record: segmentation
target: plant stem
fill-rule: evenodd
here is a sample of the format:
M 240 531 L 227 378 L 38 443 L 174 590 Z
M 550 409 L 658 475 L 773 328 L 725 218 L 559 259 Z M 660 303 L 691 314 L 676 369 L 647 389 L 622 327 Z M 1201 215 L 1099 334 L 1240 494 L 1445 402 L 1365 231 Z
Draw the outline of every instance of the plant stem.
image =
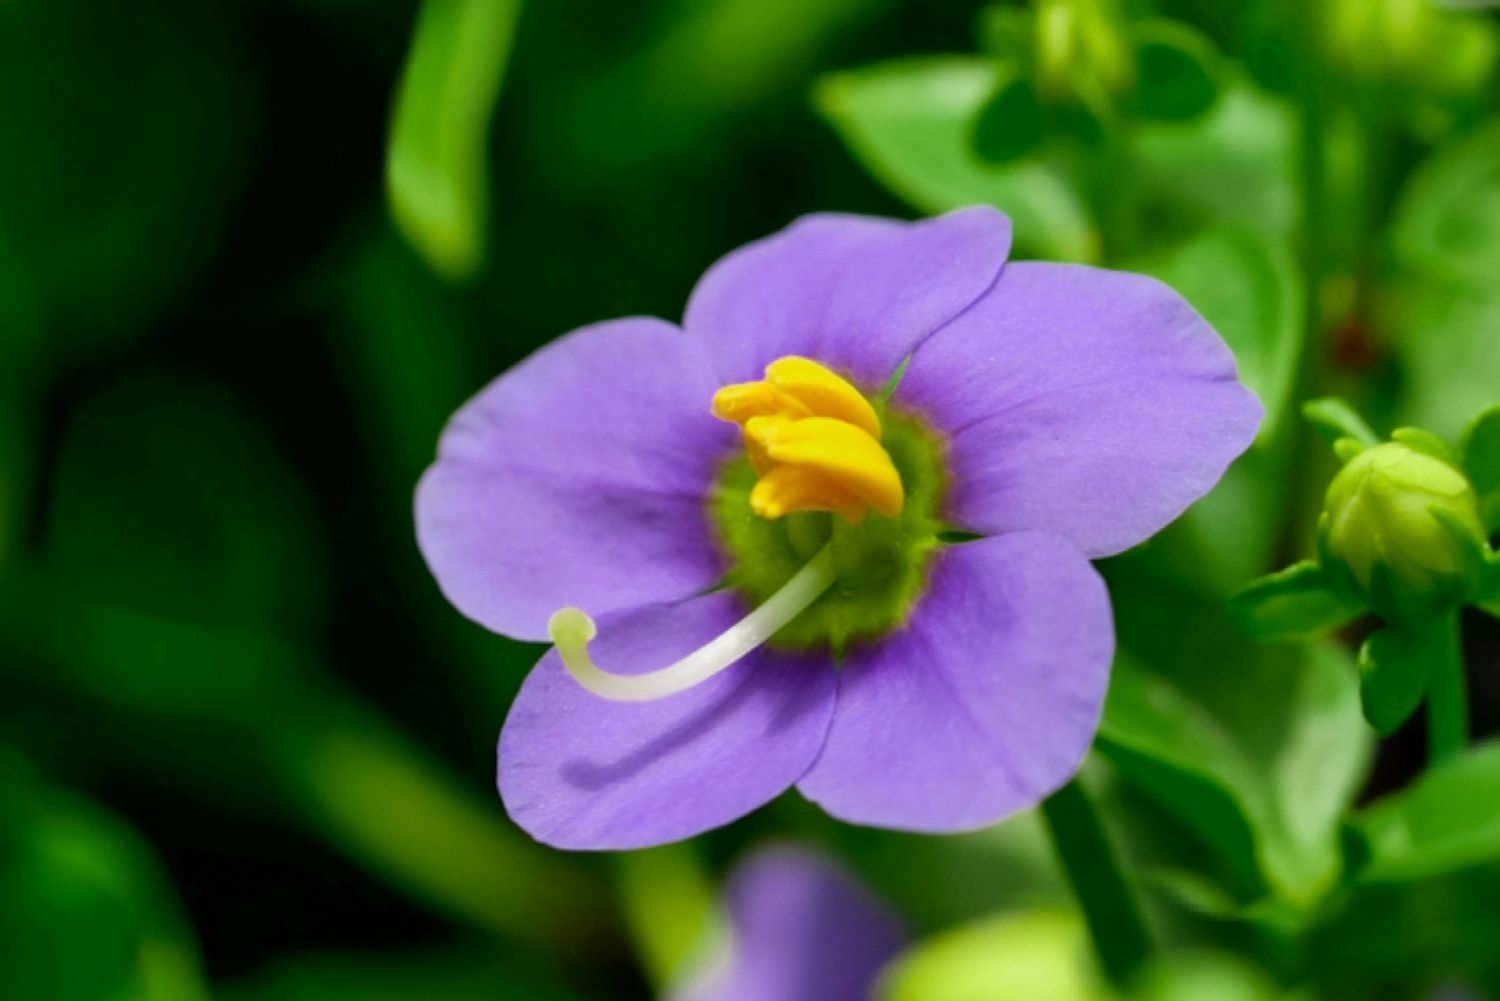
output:
M 1427 701 L 1429 768 L 1459 755 L 1468 744 L 1468 703 L 1464 661 L 1459 623 L 1459 614 L 1456 610 L 1449 613 L 1436 624 L 1437 634 L 1432 648 L 1434 659 Z
M 1083 912 L 1100 963 L 1108 978 L 1119 987 L 1127 984 L 1153 950 L 1150 938 L 1140 911 L 1090 799 L 1076 777 L 1041 804 L 1058 858 Z

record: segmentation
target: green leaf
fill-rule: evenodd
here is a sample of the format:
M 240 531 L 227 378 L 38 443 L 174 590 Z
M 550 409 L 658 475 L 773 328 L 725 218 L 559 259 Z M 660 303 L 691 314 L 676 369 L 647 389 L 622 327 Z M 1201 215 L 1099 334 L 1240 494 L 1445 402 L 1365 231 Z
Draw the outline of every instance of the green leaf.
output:
M 1227 78 L 1219 100 L 1207 114 L 1188 122 L 1142 121 L 1135 130 L 1131 152 L 1134 170 L 1120 181 L 1119 195 L 1133 200 L 1152 244 L 1172 243 L 1203 230 L 1228 225 L 1242 226 L 1283 237 L 1291 237 L 1298 214 L 1295 158 L 1285 155 L 1297 142 L 1297 118 L 1292 106 L 1283 100 L 1266 95 L 1240 77 Z
M 1491 285 L 1469 285 L 1430 281 L 1409 292 L 1409 306 L 1396 315 L 1400 318 L 1395 342 L 1401 370 L 1397 412 L 1398 423 L 1420 426 L 1450 440 L 1459 440 L 1476 413 L 1500 403 L 1500 390 L 1495 377 L 1500 368 L 1500 292 Z
M 1395 208 L 1389 235 L 1396 255 L 1410 267 L 1444 282 L 1488 289 L 1500 265 L 1500 123 L 1493 123 L 1461 142 L 1446 146 L 1414 172 Z
M 1370 636 L 1360 650 L 1358 664 L 1361 681 L 1361 699 L 1365 717 L 1376 731 L 1384 735 L 1392 733 L 1415 712 L 1427 690 L 1433 656 L 1435 639 L 1431 634 L 1417 631 L 1411 627 L 1389 627 Z
M 1210 39 L 1181 22 L 1158 19 L 1141 22 L 1137 27 L 1135 110 L 1145 118 L 1175 121 L 1193 119 L 1207 112 L 1217 98 L 1219 90 L 1219 56 Z
M 974 124 L 974 147 L 979 156 L 990 163 L 1001 164 L 1016 160 L 1032 152 L 1042 143 L 1046 129 L 1046 116 L 1029 78 L 1018 75 L 1003 82 L 993 96 L 981 108 Z
M 1480 746 L 1426 772 L 1412 787 L 1384 797 L 1359 814 L 1353 822 L 1364 841 L 1369 856 L 1358 877 L 1371 882 L 1418 880 L 1500 859 L 1500 742 Z
M 1500 910 L 1494 903 L 1500 896 L 1500 866 L 1490 864 L 1424 880 L 1392 882 L 1356 881 L 1339 907 L 1308 941 L 1316 961 L 1320 985 L 1337 985 L 1334 996 L 1352 999 L 1419 997 L 1418 986 L 1452 981 L 1456 971 L 1485 971 L 1491 978 L 1496 970 L 1496 942 L 1500 940 Z
M 1115 666 L 1097 745 L 1124 777 L 1201 838 L 1249 893 L 1270 893 L 1298 907 L 1309 907 L 1332 886 L 1342 866 L 1338 823 L 1363 781 L 1372 739 L 1360 713 L 1355 671 L 1345 651 L 1334 645 L 1271 646 L 1244 642 L 1221 609 L 1190 592 L 1156 586 L 1117 563 L 1110 575 L 1123 651 Z
M 693 0 L 657 7 L 611 4 L 609 17 L 591 17 L 587 29 L 567 31 L 574 37 L 563 50 L 574 58 L 549 80 L 560 99 L 554 111 L 544 92 L 533 97 L 549 121 L 540 123 L 547 148 L 536 150 L 549 174 L 566 179 L 567 187 L 604 185 L 615 191 L 623 179 L 638 184 L 637 174 L 652 176 L 670 192 L 674 167 L 686 160 L 718 172 L 724 156 L 761 148 L 745 141 L 744 130 L 763 131 L 765 110 L 785 107 L 823 66 L 841 40 L 878 17 L 887 0 Z M 592 64 L 609 33 L 619 35 L 608 44 L 621 54 L 596 70 Z M 650 224 L 660 225 L 661 209 L 649 206 Z M 638 23 L 643 30 L 615 31 Z
M 386 166 L 388 198 L 399 229 L 439 275 L 456 281 L 473 275 L 482 263 L 488 180 L 486 154 L 488 125 L 498 98 L 520 8 L 521 0 L 424 0 L 396 100 Z
M 1002 166 L 986 164 L 972 148 L 972 127 L 981 106 L 995 92 L 1005 70 L 994 61 L 972 55 L 906 58 L 827 76 L 820 81 L 815 94 L 818 109 L 872 176 L 924 213 L 939 213 L 970 204 L 992 204 L 1012 216 L 1018 245 L 1041 257 L 1087 262 L 1099 258 L 1099 235 L 1060 163 L 1046 156 Z
M 208 1001 L 194 944 L 158 858 L 134 830 L 97 806 L 40 783 L 15 759 L 0 758 L 0 961 L 7 997 L 48 999 L 139 998 L 155 1001 Z
M 1462 451 L 1462 467 L 1473 485 L 1478 497 L 1482 521 L 1491 532 L 1500 531 L 1500 404 L 1482 412 L 1466 429 Z
M 1259 397 L 1267 411 L 1258 437 L 1263 442 L 1273 437 L 1287 407 L 1298 358 L 1302 350 L 1304 287 L 1292 254 L 1285 241 L 1242 227 L 1225 227 L 1201 235 L 1163 254 L 1138 263 L 1138 268 L 1176 288 L 1220 333 L 1234 352 L 1243 381 Z
M 1373 446 L 1380 443 L 1380 439 L 1357 412 L 1343 399 L 1335 397 L 1325 397 L 1308 401 L 1302 405 L 1302 415 L 1331 446 L 1345 438 L 1351 439 L 1364 446 Z
M 875 996 L 882 1001 L 977 1001 L 994 998 L 1046 998 L 1050 1001 L 1105 1001 L 1112 996 L 1092 970 L 1089 943 L 1080 919 L 1069 912 L 1037 910 L 983 920 L 927 939 L 897 959 L 883 976 Z
M 1244 631 L 1261 640 L 1291 640 L 1309 637 L 1339 627 L 1365 611 L 1362 603 L 1343 593 L 1315 561 L 1306 561 L 1254 582 L 1230 600 L 1230 613 Z

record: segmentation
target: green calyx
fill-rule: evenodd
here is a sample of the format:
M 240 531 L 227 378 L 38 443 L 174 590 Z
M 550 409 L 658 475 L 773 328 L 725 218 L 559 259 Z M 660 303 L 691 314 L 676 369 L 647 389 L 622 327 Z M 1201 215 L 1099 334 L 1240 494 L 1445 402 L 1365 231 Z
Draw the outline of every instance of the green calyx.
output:
M 1477 571 L 1476 560 L 1488 547 L 1475 492 L 1465 474 L 1444 458 L 1426 437 L 1398 436 L 1398 440 L 1354 451 L 1327 491 L 1321 535 L 1325 554 L 1346 569 L 1358 591 L 1380 612 L 1408 611 L 1464 601 Z
M 830 650 L 840 658 L 851 644 L 881 638 L 904 623 L 924 589 L 928 565 L 944 528 L 939 513 L 945 481 L 940 441 L 917 416 L 895 410 L 882 412 L 883 444 L 900 474 L 907 498 L 901 514 L 889 519 L 872 512 L 857 526 L 825 513 L 800 513 L 769 521 L 752 513 L 748 498 L 757 478 L 743 456 L 724 464 L 709 502 L 711 518 L 730 565 L 724 584 L 740 592 L 753 607 L 766 601 L 830 540 L 838 576 L 828 591 L 776 635 L 771 645 L 790 650 Z

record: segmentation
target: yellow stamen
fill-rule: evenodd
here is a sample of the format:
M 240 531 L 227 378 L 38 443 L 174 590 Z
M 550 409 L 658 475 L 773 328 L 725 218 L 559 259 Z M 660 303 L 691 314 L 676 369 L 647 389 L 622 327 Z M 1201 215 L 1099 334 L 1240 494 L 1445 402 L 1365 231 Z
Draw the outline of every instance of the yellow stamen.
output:
M 841 420 L 860 428 L 877 440 L 881 438 L 881 426 L 875 410 L 865 397 L 852 385 L 820 364 L 798 356 L 786 356 L 771 363 L 766 369 L 767 382 L 781 392 L 802 404 L 810 414 Z
M 717 392 L 711 409 L 716 417 L 742 425 L 744 443 L 751 466 L 760 478 L 750 497 L 755 514 L 770 519 L 801 511 L 830 511 L 855 524 L 870 510 L 892 518 L 904 507 L 904 490 L 899 474 L 880 441 L 881 427 L 877 411 L 855 387 L 822 365 L 801 357 L 787 356 L 768 365 L 766 381 L 727 386 Z

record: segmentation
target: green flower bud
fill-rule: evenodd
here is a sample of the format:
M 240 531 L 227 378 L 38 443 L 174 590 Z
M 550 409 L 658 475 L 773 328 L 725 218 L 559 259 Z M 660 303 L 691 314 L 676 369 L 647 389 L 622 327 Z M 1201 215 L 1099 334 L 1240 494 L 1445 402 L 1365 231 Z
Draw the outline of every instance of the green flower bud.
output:
M 1455 600 L 1466 589 L 1472 550 L 1487 545 L 1474 490 L 1464 475 L 1447 461 L 1398 441 L 1371 447 L 1354 456 L 1332 481 L 1326 495 L 1325 552 L 1346 566 L 1358 586 L 1378 609 L 1392 599 L 1405 606 Z M 1381 586 L 1376 578 L 1385 576 L 1390 586 Z

